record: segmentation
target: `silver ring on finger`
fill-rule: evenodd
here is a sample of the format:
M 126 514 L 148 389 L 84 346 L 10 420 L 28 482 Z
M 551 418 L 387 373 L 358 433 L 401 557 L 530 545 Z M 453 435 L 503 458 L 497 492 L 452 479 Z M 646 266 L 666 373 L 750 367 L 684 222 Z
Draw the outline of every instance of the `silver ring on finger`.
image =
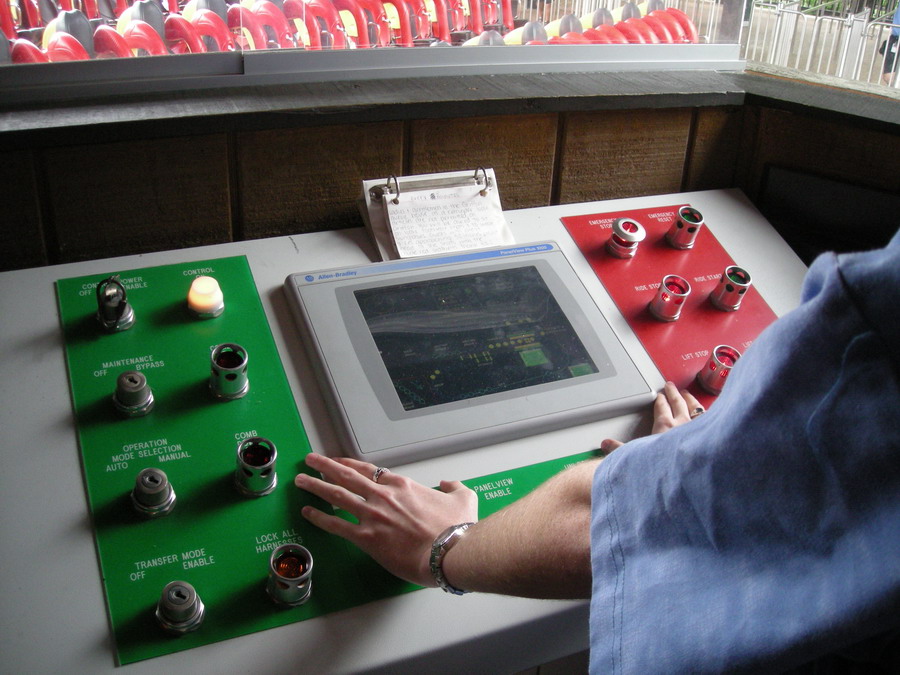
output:
M 378 483 L 382 475 L 389 472 L 389 469 L 385 467 L 377 467 L 374 472 L 372 478 L 373 482 Z
M 694 419 L 698 417 L 706 412 L 705 408 L 701 406 L 696 406 L 690 413 L 690 419 Z

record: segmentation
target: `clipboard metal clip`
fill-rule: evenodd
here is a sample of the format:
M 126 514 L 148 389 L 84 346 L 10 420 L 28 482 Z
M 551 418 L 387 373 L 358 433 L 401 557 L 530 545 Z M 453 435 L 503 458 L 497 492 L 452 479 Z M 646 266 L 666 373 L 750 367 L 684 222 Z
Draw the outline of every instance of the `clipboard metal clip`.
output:
M 480 187 L 479 194 L 486 197 L 488 192 L 494 188 L 493 181 L 484 167 L 479 166 L 471 176 L 442 177 L 438 178 L 411 178 L 403 181 L 403 191 L 413 192 L 434 189 L 473 186 Z M 395 175 L 391 175 L 383 185 L 377 185 L 373 187 L 369 191 L 373 201 L 379 201 L 391 195 L 390 201 L 395 204 L 399 204 L 400 188 L 400 179 Z
M 491 179 L 483 166 L 479 166 L 475 171 L 473 178 L 477 186 L 483 184 L 483 186 L 479 193 L 482 196 L 487 196 L 488 191 L 493 187 Z M 479 172 L 483 176 L 483 180 L 479 180 Z
M 392 203 L 397 204 L 399 203 L 400 188 L 399 187 L 399 181 L 396 176 L 392 174 L 389 178 L 387 184 L 384 186 L 385 190 L 385 194 L 393 194 L 394 196 L 392 200 L 391 199 Z M 391 189 L 391 181 L 393 181 L 394 186 L 394 190 Z

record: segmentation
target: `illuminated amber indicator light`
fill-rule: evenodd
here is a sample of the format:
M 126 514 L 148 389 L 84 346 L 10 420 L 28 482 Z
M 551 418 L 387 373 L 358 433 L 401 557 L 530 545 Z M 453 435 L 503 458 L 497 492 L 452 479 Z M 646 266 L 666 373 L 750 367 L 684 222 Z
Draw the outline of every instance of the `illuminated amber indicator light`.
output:
M 691 292 L 691 286 L 687 280 L 677 275 L 667 275 L 663 279 L 655 297 L 648 306 L 649 310 L 654 317 L 660 321 L 669 322 L 677 320 L 680 316 L 685 301 Z
M 731 312 L 736 311 L 740 306 L 744 296 L 751 284 L 751 276 L 747 271 L 739 267 L 732 265 L 725 269 L 717 285 L 710 294 L 710 300 L 714 307 L 722 311 Z
M 607 252 L 614 257 L 625 259 L 634 258 L 639 242 L 646 238 L 646 231 L 641 224 L 631 218 L 618 218 L 612 224 L 612 234 L 606 245 Z
M 303 557 L 292 551 L 287 551 L 277 558 L 275 562 L 275 569 L 280 576 L 286 578 L 295 579 L 301 577 L 306 570 L 308 561 Z
M 269 562 L 269 574 L 267 584 L 267 592 L 272 600 L 280 605 L 291 607 L 301 605 L 309 599 L 312 588 L 312 582 L 311 575 L 313 567 L 313 557 L 307 548 L 295 543 L 288 543 L 280 546 L 272 552 Z
M 187 301 L 188 307 L 192 314 L 200 318 L 213 318 L 221 315 L 224 310 L 224 297 L 218 282 L 215 278 L 207 276 L 197 276 L 191 284 Z
M 727 345 L 718 345 L 713 350 L 707 362 L 697 375 L 698 384 L 707 392 L 714 395 L 721 393 L 730 372 L 741 356 L 740 352 L 735 348 Z
M 247 496 L 258 497 L 270 494 L 275 488 L 277 484 L 277 478 L 275 467 L 277 456 L 277 452 L 274 442 L 262 437 L 251 437 L 240 442 L 237 447 L 237 464 L 234 476 L 234 481 L 238 491 Z

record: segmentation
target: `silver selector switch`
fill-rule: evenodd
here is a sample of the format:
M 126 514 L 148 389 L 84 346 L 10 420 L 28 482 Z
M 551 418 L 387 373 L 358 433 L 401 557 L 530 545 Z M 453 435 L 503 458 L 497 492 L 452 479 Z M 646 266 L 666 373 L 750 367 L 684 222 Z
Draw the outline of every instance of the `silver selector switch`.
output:
M 113 402 L 118 412 L 125 417 L 138 417 L 148 414 L 154 407 L 154 398 L 145 375 L 139 371 L 124 371 L 117 378 L 115 391 L 113 395 Z
M 124 286 L 119 280 L 118 275 L 114 275 L 98 283 L 96 291 L 96 298 L 98 307 L 96 317 L 106 332 L 114 332 L 126 330 L 134 324 L 135 318 L 134 312 L 127 299 L 127 294 Z
M 205 607 L 198 594 L 190 583 L 183 581 L 173 581 L 166 585 L 162 592 L 156 608 L 156 617 L 163 629 L 173 635 L 182 635 L 195 630 L 199 628 L 205 616 Z
M 175 507 L 176 495 L 166 475 L 162 470 L 150 467 L 142 470 L 137 476 L 131 495 L 132 504 L 139 513 L 151 518 L 167 515 Z

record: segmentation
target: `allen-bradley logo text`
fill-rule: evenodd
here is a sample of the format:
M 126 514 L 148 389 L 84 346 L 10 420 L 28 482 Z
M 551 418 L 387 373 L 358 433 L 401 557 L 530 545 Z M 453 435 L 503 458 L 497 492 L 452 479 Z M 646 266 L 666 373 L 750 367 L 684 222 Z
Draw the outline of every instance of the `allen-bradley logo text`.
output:
M 348 271 L 330 273 L 324 273 L 318 274 L 315 278 L 316 281 L 327 280 L 345 277 L 353 277 L 357 275 L 357 270 L 350 270 Z M 307 274 L 306 279 L 308 281 L 313 281 L 313 277 Z

